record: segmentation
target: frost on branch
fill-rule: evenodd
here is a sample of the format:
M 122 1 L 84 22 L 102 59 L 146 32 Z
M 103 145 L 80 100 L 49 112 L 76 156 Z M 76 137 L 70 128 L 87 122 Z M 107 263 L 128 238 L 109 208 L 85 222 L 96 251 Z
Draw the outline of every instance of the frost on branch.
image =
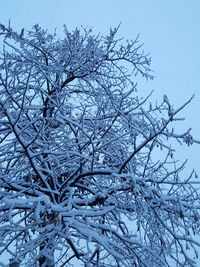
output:
M 199 143 L 190 135 L 190 129 L 182 134 L 176 134 L 171 125 L 180 119 L 178 114 L 191 100 L 178 108 L 173 107 L 165 95 L 160 105 L 147 104 L 149 97 L 141 99 L 137 96 L 136 90 L 137 74 L 152 79 L 149 67 L 151 59 L 145 55 L 137 39 L 123 44 L 122 40 L 117 39 L 117 29 L 111 30 L 107 37 L 95 36 L 91 31 L 77 29 L 70 34 L 65 26 L 63 40 L 43 30 L 36 24 L 31 31 L 23 31 L 19 34 L 8 27 L 0 24 L 0 35 L 4 45 L 0 55 L 0 203 L 0 257 L 8 257 L 11 265 L 19 262 L 21 266 L 88 266 L 172 266 L 194 266 L 198 255 L 196 247 L 200 245 L 195 235 L 199 234 L 199 183 L 194 171 L 188 178 L 181 172 L 184 166 L 178 163 L 173 156 L 174 150 L 171 144 L 173 139 L 185 144 Z

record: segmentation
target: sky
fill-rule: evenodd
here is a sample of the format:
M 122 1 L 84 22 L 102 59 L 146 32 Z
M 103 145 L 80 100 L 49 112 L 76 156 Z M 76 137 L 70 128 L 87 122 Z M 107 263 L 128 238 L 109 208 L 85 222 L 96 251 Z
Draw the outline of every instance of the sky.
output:
M 121 23 L 119 34 L 126 39 L 134 39 L 140 33 L 140 40 L 144 45 L 144 51 L 151 54 L 153 74 L 156 78 L 152 81 L 146 82 L 145 80 L 138 84 L 138 90 L 140 94 L 146 96 L 151 90 L 155 90 L 151 101 L 161 100 L 165 93 L 171 101 L 177 107 L 186 101 L 195 93 L 195 100 L 179 115 L 186 117 L 186 121 L 178 125 L 178 131 L 182 131 L 192 126 L 192 132 L 195 138 L 200 140 L 200 124 L 199 120 L 200 112 L 200 17 L 200 0 L 100 0 L 32 0 L 1 0 L 0 13 L 0 22 L 7 25 L 10 18 L 12 28 L 20 30 L 24 27 L 28 29 L 33 25 L 38 23 L 43 27 L 52 31 L 56 28 L 60 34 L 64 23 L 70 31 L 77 27 L 84 26 L 92 27 L 96 33 L 100 33 L 104 34 L 108 33 L 110 27 L 114 27 Z M 188 171 L 194 167 L 200 175 L 199 157 L 200 153 L 200 145 L 196 145 L 188 148 L 177 147 L 177 156 L 183 160 L 188 157 Z
M 140 41 L 145 44 L 143 47 L 146 52 L 151 54 L 152 60 L 152 68 L 155 79 L 149 82 L 141 81 L 137 88 L 140 94 L 146 96 L 151 90 L 155 90 L 151 101 L 161 100 L 163 95 L 166 94 L 175 107 L 182 104 L 195 94 L 195 98 L 192 102 L 181 114 L 187 120 L 177 126 L 179 133 L 192 126 L 192 133 L 196 139 L 200 139 L 200 125 L 199 121 L 200 109 L 200 33 L 200 0 L 146 0 L 83 0 L 36 0 L 32 1 L 22 0 L 1 0 L 0 18 L 0 22 L 7 25 L 10 18 L 12 28 L 19 30 L 23 28 L 30 29 L 32 25 L 38 23 L 43 27 L 52 31 L 56 28 L 58 33 L 62 33 L 62 27 L 65 23 L 69 31 L 81 26 L 93 28 L 94 32 L 104 34 L 108 33 L 110 27 L 114 27 L 122 23 L 118 34 L 126 39 L 133 39 L 140 33 Z M 200 154 L 200 145 L 187 148 L 183 147 L 177 147 L 177 154 L 182 159 L 189 158 L 188 170 L 194 167 L 200 172 L 198 155 Z

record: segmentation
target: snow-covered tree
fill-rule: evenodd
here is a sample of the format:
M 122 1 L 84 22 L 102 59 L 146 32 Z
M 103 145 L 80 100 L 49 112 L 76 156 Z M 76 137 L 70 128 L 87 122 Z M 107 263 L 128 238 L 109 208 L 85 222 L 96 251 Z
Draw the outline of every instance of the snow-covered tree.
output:
M 10 27 L 0 25 L 1 46 L 0 63 L 0 251 L 1 265 L 6 256 L 10 261 L 10 266 L 128 266 L 194 266 L 198 255 L 196 247 L 200 245 L 195 235 L 199 233 L 200 219 L 199 211 L 200 207 L 199 183 L 194 171 L 188 176 L 180 170 L 185 166 L 178 163 L 174 158 L 173 140 L 189 145 L 198 141 L 193 139 L 189 130 L 182 134 L 176 134 L 172 127 L 177 120 L 182 120 L 178 114 L 192 99 L 177 109 L 173 107 L 165 95 L 161 104 L 150 104 L 149 96 L 140 98 L 136 90 L 137 75 L 151 80 L 150 57 L 145 55 L 137 39 L 125 42 L 117 37 L 118 28 L 111 30 L 107 36 L 94 35 L 91 30 L 83 29 L 70 33 L 65 26 L 63 38 L 59 39 L 56 34 L 49 34 L 36 24 L 30 32 L 22 30 L 19 34 Z

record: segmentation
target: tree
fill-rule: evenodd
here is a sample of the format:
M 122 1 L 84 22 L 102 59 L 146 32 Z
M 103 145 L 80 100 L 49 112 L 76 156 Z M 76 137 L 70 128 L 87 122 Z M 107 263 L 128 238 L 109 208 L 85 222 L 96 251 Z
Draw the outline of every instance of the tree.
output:
M 171 266 L 172 262 L 178 266 L 194 266 L 198 255 L 196 247 L 200 245 L 194 235 L 199 234 L 200 209 L 199 183 L 194 170 L 188 178 L 181 172 L 185 164 L 180 165 L 174 158 L 173 140 L 189 145 L 199 142 L 191 137 L 190 130 L 182 134 L 176 134 L 172 127 L 179 118 L 178 114 L 192 99 L 175 110 L 165 95 L 161 104 L 149 104 L 149 96 L 140 99 L 136 90 L 137 74 L 147 79 L 152 78 L 150 68 L 150 57 L 143 52 L 138 39 L 124 43 L 116 37 L 118 28 L 111 30 L 107 37 L 96 36 L 88 29 L 76 30 L 70 34 L 65 26 L 63 40 L 43 30 L 36 24 L 31 31 L 23 31 L 19 34 L 10 28 L 0 24 L 0 34 L 3 44 L 0 60 L 0 179 L 0 251 L 1 257 L 9 254 L 10 264 L 24 266 L 140 266 Z

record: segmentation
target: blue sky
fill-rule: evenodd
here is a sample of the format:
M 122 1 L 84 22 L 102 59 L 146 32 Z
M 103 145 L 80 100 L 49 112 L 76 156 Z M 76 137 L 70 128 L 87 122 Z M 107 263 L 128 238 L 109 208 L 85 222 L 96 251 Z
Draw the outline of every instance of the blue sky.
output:
M 144 42 L 144 50 L 151 53 L 152 59 L 152 68 L 156 77 L 154 80 L 149 82 L 143 81 L 138 86 L 138 93 L 146 95 L 153 89 L 155 90 L 152 100 L 161 99 L 164 94 L 168 95 L 169 99 L 176 105 L 180 105 L 195 93 L 195 98 L 191 105 L 186 108 L 180 115 L 186 117 L 186 121 L 178 125 L 178 131 L 180 131 L 192 126 L 192 132 L 196 138 L 200 139 L 200 125 L 199 121 L 200 109 L 200 19 L 200 0 L 122 0 L 75 0 L 71 1 L 67 0 L 36 0 L 32 1 L 24 0 L 1 0 L 0 18 L 0 22 L 7 24 L 10 18 L 12 27 L 19 30 L 24 27 L 29 28 L 34 24 L 38 23 L 42 26 L 51 30 L 55 28 L 60 32 L 63 24 L 66 24 L 70 31 L 80 25 L 93 27 L 95 32 L 107 33 L 110 27 L 117 26 L 121 21 L 120 35 L 127 39 L 134 39 L 139 32 L 141 42 Z M 177 147 L 177 154 L 181 159 L 190 158 L 189 162 L 188 169 L 195 167 L 200 174 L 200 170 L 198 157 L 200 153 L 200 146 L 194 146 L 188 149 Z
M 200 29 L 200 0 L 98 0 L 31 0 L 1 0 L 0 13 L 0 22 L 6 24 L 11 18 L 11 26 L 16 29 L 21 30 L 22 27 L 29 28 L 34 24 L 38 23 L 45 28 L 52 30 L 55 28 L 61 33 L 63 23 L 71 30 L 81 25 L 93 27 L 95 32 L 104 34 L 108 32 L 110 27 L 116 26 L 122 22 L 119 34 L 126 39 L 133 39 L 140 33 L 140 39 L 144 44 L 144 50 L 151 53 L 152 59 L 152 68 L 156 77 L 154 80 L 147 83 L 145 80 L 138 84 L 138 90 L 140 94 L 145 96 L 153 89 L 155 90 L 151 101 L 162 99 L 163 94 L 166 94 L 174 105 L 180 105 L 195 94 L 195 100 L 180 114 L 187 119 L 178 125 L 178 131 L 192 127 L 194 136 L 200 140 Z M 177 147 L 177 157 L 182 159 L 189 158 L 188 167 L 188 171 L 194 167 L 200 175 L 199 157 L 200 153 L 200 144 L 189 148 L 185 148 Z

